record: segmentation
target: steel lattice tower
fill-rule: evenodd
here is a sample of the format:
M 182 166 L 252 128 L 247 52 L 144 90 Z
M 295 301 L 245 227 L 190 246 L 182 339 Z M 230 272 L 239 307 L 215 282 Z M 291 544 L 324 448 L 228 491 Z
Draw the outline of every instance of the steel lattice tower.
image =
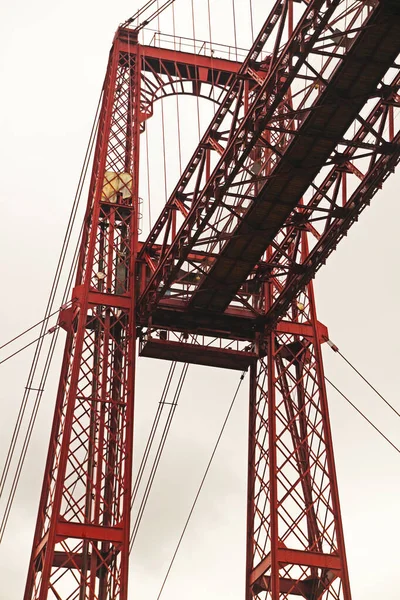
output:
M 337 486 L 321 350 L 321 344 L 328 339 L 326 328 L 317 320 L 312 278 L 400 160 L 399 139 L 393 116 L 398 103 L 399 72 L 395 62 L 400 48 L 400 13 L 394 0 L 347 3 L 341 0 L 315 0 L 302 4 L 295 28 L 291 1 L 276 1 L 243 63 L 140 45 L 135 31 L 123 26 L 116 33 L 108 64 L 81 248 L 71 308 L 64 310 L 59 319 L 67 334 L 50 443 L 24 600 L 127 600 L 136 342 L 138 338 L 140 355 L 250 371 L 246 600 L 301 597 L 310 600 L 351 599 Z M 200 94 L 205 85 L 221 89 L 219 109 L 145 243 L 138 240 L 139 186 L 139 139 L 161 87 L 168 86 L 168 93 Z M 358 149 L 368 153 L 368 168 L 362 171 L 353 164 Z

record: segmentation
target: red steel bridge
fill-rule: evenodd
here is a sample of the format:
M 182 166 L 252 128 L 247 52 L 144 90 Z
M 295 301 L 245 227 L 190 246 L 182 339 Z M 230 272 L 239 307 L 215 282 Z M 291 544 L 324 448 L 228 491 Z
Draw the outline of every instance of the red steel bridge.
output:
M 400 3 L 396 0 L 282 0 L 266 3 L 265 15 L 248 55 L 218 57 L 211 52 L 141 44 L 138 33 L 173 0 L 151 11 L 153 1 L 117 30 L 110 53 L 103 90 L 88 198 L 72 295 L 58 317 L 66 340 L 24 600 L 128 600 L 128 583 L 136 355 L 249 372 L 248 492 L 247 496 L 246 599 L 351 600 L 351 595 L 333 451 L 321 347 L 329 339 L 326 327 L 318 321 L 312 279 L 394 170 L 400 158 L 399 125 L 395 118 L 399 108 Z M 139 235 L 139 188 L 140 142 L 158 98 L 178 94 L 211 98 L 217 101 L 216 112 L 145 240 Z

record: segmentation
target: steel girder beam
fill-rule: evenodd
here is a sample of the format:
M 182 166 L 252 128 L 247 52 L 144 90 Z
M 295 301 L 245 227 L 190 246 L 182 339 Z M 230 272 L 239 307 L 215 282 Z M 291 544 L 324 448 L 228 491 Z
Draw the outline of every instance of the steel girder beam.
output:
M 346 134 L 351 125 L 363 120 L 363 111 L 369 109 L 369 100 L 378 92 L 386 95 L 388 82 L 380 84 L 381 80 L 392 72 L 398 52 L 400 23 L 391 6 L 384 2 L 354 3 L 348 10 L 343 2 L 318 5 L 314 2 L 309 4 L 296 30 L 269 69 L 266 57 L 264 79 L 258 74 L 259 89 L 247 97 L 239 82 L 253 77 L 251 66 L 258 56 L 260 44 L 254 46 L 247 61 L 239 72 L 239 78 L 226 98 L 143 248 L 139 257 L 151 264 L 150 273 L 139 302 L 139 318 L 143 320 L 161 304 L 166 292 L 181 300 L 185 311 L 223 312 L 230 302 L 240 307 L 240 287 L 245 279 L 254 277 L 254 268 L 269 244 L 278 245 L 280 230 L 291 224 L 301 210 L 302 197 L 318 186 L 325 166 L 339 161 L 346 146 Z M 387 155 L 396 152 L 396 144 L 383 144 L 381 136 L 363 145 L 359 139 L 358 146 L 376 156 L 383 152 Z M 167 213 L 179 209 L 184 219 L 178 234 L 172 239 L 167 226 Z M 216 253 L 220 259 L 195 264 L 189 258 L 190 254 L 200 250 Z M 282 6 L 278 16 L 264 27 L 264 41 L 285 18 Z M 172 240 L 156 258 L 152 251 L 161 234 Z M 199 277 L 189 285 L 180 285 L 178 275 L 182 269 Z M 229 129 L 224 129 L 223 118 L 227 106 L 233 107 L 234 118 Z M 206 170 L 204 165 L 212 161 L 216 162 L 214 170 Z M 234 98 L 245 98 L 239 109 Z M 357 174 L 357 168 L 350 165 L 349 171 Z
M 268 260 L 264 257 L 257 264 L 252 274 L 251 287 L 254 292 L 271 277 L 279 282 L 271 308 L 265 314 L 252 302 L 248 286 L 242 286 L 236 297 L 237 302 L 222 313 L 211 313 L 207 311 L 188 312 L 184 299 L 179 292 L 161 300 L 152 316 L 152 324 L 181 330 L 206 332 L 215 329 L 228 336 L 230 332 L 249 341 L 254 340 L 255 332 L 273 327 L 281 317 L 289 303 L 323 265 L 364 209 L 369 205 L 371 201 L 398 164 L 400 155 L 400 124 L 397 118 L 400 112 L 400 98 L 399 94 L 400 76 L 397 69 L 393 69 L 394 76 L 381 85 L 369 103 L 368 108 L 338 145 L 319 177 L 276 235 L 272 245 L 273 249 Z M 189 256 L 190 263 L 196 268 L 206 261 L 212 265 L 218 255 L 214 252 L 204 253 L 198 252 Z M 297 241 L 305 230 L 308 238 L 309 252 L 302 259 Z M 278 136 L 288 134 L 291 130 L 289 122 L 283 129 L 282 123 L 270 129 Z M 139 323 L 146 326 L 146 318 L 141 319 L 139 314 Z M 161 253 L 161 246 L 155 248 L 156 255 Z

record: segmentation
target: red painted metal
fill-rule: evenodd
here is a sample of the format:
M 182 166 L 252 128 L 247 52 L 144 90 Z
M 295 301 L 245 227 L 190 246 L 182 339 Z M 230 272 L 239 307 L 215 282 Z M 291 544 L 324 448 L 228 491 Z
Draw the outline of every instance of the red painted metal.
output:
M 103 100 L 75 286 L 72 295 L 72 306 L 61 313 L 60 324 L 67 332 L 67 337 L 41 497 L 24 599 L 127 600 L 130 521 L 136 339 L 135 283 L 139 208 L 138 184 L 139 164 L 139 137 L 145 122 L 151 116 L 154 102 L 162 95 L 185 93 L 207 94 L 207 89 L 214 89 L 216 99 L 232 81 L 239 67 L 236 62 L 138 44 L 135 32 L 121 28 L 117 33 L 111 50 L 103 92 Z
M 351 598 L 342 527 L 321 351 L 321 336 L 316 315 L 312 282 L 292 302 L 285 316 L 297 329 L 271 330 L 262 340 L 261 354 L 265 356 L 251 372 L 249 444 L 250 442 L 247 567 L 247 598 L 267 598 L 276 599 L 292 597 L 346 599 Z M 265 286 L 264 304 L 266 311 L 272 303 L 279 283 L 272 278 Z M 308 252 L 306 236 L 303 232 L 300 251 L 305 256 Z M 300 333 L 299 325 L 308 325 L 310 329 Z
M 127 600 L 134 388 L 136 336 L 140 355 L 231 368 L 250 369 L 249 445 L 247 521 L 246 599 L 351 600 L 321 352 L 328 330 L 317 320 L 312 278 L 400 160 L 399 122 L 393 117 L 399 105 L 400 12 L 394 0 L 313 0 L 302 2 L 276 0 L 243 64 L 196 54 L 174 48 L 139 45 L 134 31 L 121 27 L 115 36 L 104 87 L 102 108 L 73 303 L 61 318 L 67 337 L 44 480 L 24 600 L 66 599 Z M 171 94 L 185 93 L 210 98 L 217 89 L 218 110 L 146 241 L 138 242 L 139 138 L 158 98 Z
M 300 18 L 297 26 L 271 68 L 265 58 L 263 78 L 255 77 L 258 84 L 247 99 L 248 109 L 244 112 L 242 79 L 254 81 L 252 65 L 279 26 L 285 12 L 282 5 L 271 16 L 250 54 L 253 58 L 242 65 L 239 82 L 233 85 L 139 254 L 141 259 L 153 262 L 147 284 L 139 299 L 139 317 L 143 325 L 157 311 L 161 318 L 167 293 L 181 302 L 181 310 L 186 312 L 223 313 L 230 305 L 244 306 L 242 285 L 256 278 L 256 269 L 269 245 L 278 245 L 283 231 L 296 225 L 298 231 L 307 226 L 310 230 L 315 221 L 330 231 L 329 248 L 333 249 L 331 224 L 335 218 L 338 241 L 376 191 L 384 175 L 400 160 L 396 133 L 391 144 L 381 138 L 380 127 L 388 122 L 388 104 L 394 101 L 398 86 L 391 73 L 398 55 L 399 19 L 389 3 L 379 2 L 347 4 L 339 0 L 331 2 L 310 2 Z M 345 171 L 347 179 L 369 179 L 367 190 L 363 184 L 357 194 L 357 203 L 338 202 L 337 189 L 333 186 L 331 199 L 321 187 L 321 176 L 331 164 L 336 178 Z M 187 204 L 177 236 L 157 255 L 153 247 L 162 236 L 169 236 L 168 218 L 177 197 Z M 190 254 L 200 249 L 213 253 L 219 259 L 196 262 L 189 259 Z M 302 280 L 303 286 L 323 261 L 312 267 L 307 257 L 305 266 L 300 264 L 297 275 L 308 273 Z M 372 158 L 364 176 L 354 163 L 359 162 L 360 150 Z M 203 176 L 204 156 L 211 154 L 214 168 L 209 178 Z M 178 279 L 182 269 L 194 278 L 190 286 Z M 375 111 L 368 115 L 369 102 L 378 95 L 382 96 Z M 235 114 L 228 131 L 224 117 L 229 107 Z M 272 267 L 264 261 L 259 270 L 269 271 Z M 309 197 L 316 194 L 318 201 L 308 206 Z M 367 118 L 375 120 L 379 114 L 378 121 L 372 127 Z M 350 186 L 345 200 L 350 200 Z M 302 197 L 306 210 L 299 204 Z M 195 188 L 194 180 L 202 183 Z
M 137 47 L 132 38 L 132 52 L 126 53 L 117 37 L 112 48 L 104 88 L 99 130 L 77 275 L 69 319 L 64 319 L 67 337 L 62 370 L 25 595 L 25 599 L 65 598 L 88 599 L 127 598 L 133 425 L 135 354 L 135 333 L 134 276 L 138 229 L 138 181 L 140 102 L 140 73 Z

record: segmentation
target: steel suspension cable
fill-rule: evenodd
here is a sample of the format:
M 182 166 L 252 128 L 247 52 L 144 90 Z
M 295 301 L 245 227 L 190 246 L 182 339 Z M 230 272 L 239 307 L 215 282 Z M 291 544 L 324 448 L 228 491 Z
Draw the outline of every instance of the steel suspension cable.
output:
M 59 325 L 55 325 L 55 326 L 46 331 L 41 335 L 25 345 L 6 357 L 0 361 L 0 365 L 6 362 L 24 350 L 40 340 L 45 336 L 49 334 L 54 332 L 58 326 Z M 0 494 L 1 496 L 1 491 Z
M 400 449 L 368 418 L 341 390 L 332 382 L 325 376 L 325 380 L 355 409 L 370 426 L 374 428 L 376 432 L 400 454 Z
M 0 525 L 0 542 L 1 544 L 8 522 L 13 503 L 26 457 L 41 401 L 45 385 L 54 353 L 60 329 L 57 329 L 56 334 L 52 339 L 50 348 L 43 371 L 41 380 L 37 389 L 37 392 L 24 440 L 10 490 L 2 519 Z
M 179 178 L 182 174 L 182 162 L 181 139 L 180 117 L 179 110 L 179 94 L 175 94 L 176 102 L 177 129 L 178 149 L 179 173 Z M 173 26 L 174 46 L 174 50 L 176 50 L 176 32 L 175 9 L 175 4 L 172 7 L 172 22 Z M 177 73 L 178 71 L 178 66 L 175 60 L 174 65 Z
M 177 363 L 175 362 L 171 363 L 170 367 L 160 400 L 152 425 L 139 468 L 132 490 L 131 510 L 135 501 L 147 462 L 161 416 L 165 403 L 176 367 Z
M 242 383 L 246 373 L 244 371 L 241 376 L 228 410 L 220 431 L 216 442 L 206 468 L 190 510 L 182 531 L 176 547 L 160 589 L 157 598 L 159 600 L 164 588 L 173 565 L 193 513 L 204 484 L 224 431 L 235 402 Z
M 20 406 L 13 432 L 11 440 L 6 457 L 6 459 L 2 471 L 0 479 L 0 497 L 1 499 L 4 489 L 4 488 L 8 474 L 21 427 L 25 410 L 26 403 L 24 403 L 24 398 L 23 396 Z M 40 337 L 24 347 L 25 348 L 34 343 L 40 339 Z M 20 352 L 23 348 L 17 352 Z M 14 355 L 11 355 L 9 358 Z M 46 334 L 50 332 L 46 332 Z
M 0 478 L 0 499 L 2 496 L 15 449 L 16 443 L 17 443 L 25 412 L 29 392 L 32 388 L 25 390 L 25 393 L 28 391 L 28 394 L 23 395 L 13 432 Z M 51 328 L 42 335 L 1 361 L 0 364 L 8 360 L 23 350 L 41 339 L 46 335 L 55 331 L 56 331 L 57 326 Z M 41 323 L 47 320 L 52 316 L 59 313 L 62 308 L 65 308 L 71 303 L 69 302 L 63 304 L 58 310 L 50 314 L 49 316 L 27 330 L 24 333 L 28 332 Z M 15 337 L 13 341 L 19 338 L 21 335 Z M 7 345 L 6 343 L 3 347 Z
M 251 43 L 253 43 L 254 39 L 254 32 L 253 15 L 252 0 L 249 0 L 249 6 L 250 20 L 251 38 Z
M 53 337 L 47 354 L 42 372 L 39 388 L 32 388 L 44 341 L 46 323 L 52 314 L 53 308 L 73 229 L 95 141 L 98 126 L 100 109 L 103 92 L 102 91 L 97 106 L 95 116 L 91 130 L 76 191 L 60 253 L 47 304 L 44 317 L 41 322 L 40 336 L 32 343 L 37 342 L 20 408 L 1 477 L 1 494 L 4 489 L 15 450 L 31 390 L 37 392 L 36 398 L 33 405 L 29 422 L 14 475 L 0 527 L 0 543 L 4 535 L 23 466 L 46 382 L 58 338 L 59 328 Z M 80 233 L 73 257 L 63 296 L 62 305 L 64 305 L 72 284 L 73 272 L 77 262 L 78 256 Z
M 136 20 L 138 24 L 134 30 L 138 31 L 147 26 L 150 22 L 156 18 L 157 18 L 159 22 L 159 15 L 167 8 L 173 4 L 175 0 L 165 0 L 163 4 L 159 5 L 159 0 L 148 0 L 148 2 L 143 6 L 131 17 L 124 22 L 120 27 L 127 27 L 130 25 Z M 153 8 L 154 12 L 152 13 L 139 24 L 139 18 L 147 11 Z M 156 6 L 154 9 L 154 4 Z
M 36 391 L 36 395 L 25 435 L 11 485 L 6 505 L 0 525 L 0 544 L 4 536 L 15 496 L 26 457 L 37 416 L 47 380 L 48 375 L 53 358 L 60 330 L 61 329 L 57 328 L 51 342 L 46 358 L 38 388 L 25 388 L 25 392 L 19 415 L 19 419 L 16 425 L 16 435 L 13 434 L 12 447 L 7 456 L 8 462 L 2 483 L 1 493 L 3 491 L 6 481 L 18 438 L 30 391 Z M 77 250 L 74 257 L 77 260 Z M 67 287 L 64 296 L 64 298 L 67 294 Z
M 359 375 L 362 380 L 369 386 L 398 417 L 400 417 L 400 413 L 396 409 L 365 377 L 340 351 L 338 347 L 330 340 L 328 338 L 327 343 L 332 350 L 337 354 L 352 368 L 355 373 Z
M 0 480 L 0 497 L 2 496 L 16 445 L 24 416 L 26 406 L 30 391 L 35 389 L 34 388 L 25 388 L 25 392 L 28 391 L 28 394 L 23 396 L 13 433 Z M 47 380 L 47 376 L 52 360 L 59 333 L 59 329 L 52 328 L 56 333 L 51 344 L 47 355 L 45 364 L 47 368 L 43 370 L 42 374 L 41 385 L 36 389 L 37 393 L 34 405 L 32 409 L 31 418 L 33 413 L 37 413 L 39 406 L 36 408 L 36 403 L 41 401 L 41 396 L 44 391 L 44 387 Z M 79 247 L 79 236 L 71 266 L 66 287 L 64 292 L 62 306 L 59 310 L 68 306 L 72 301 L 65 302 L 72 286 L 72 278 L 77 263 Z M 36 419 L 36 415 L 32 423 L 32 430 Z M 32 436 L 27 431 L 26 436 Z M 49 330 L 44 335 L 53 331 Z M 42 377 L 45 372 L 45 378 Z M 26 443 L 24 439 L 23 445 Z M 60 311 L 56 311 L 54 314 Z M 34 340 L 33 343 L 38 340 Z M 81 231 L 83 230 L 83 225 Z
M 208 33 L 210 45 L 210 51 L 212 80 L 211 85 L 212 83 L 212 97 L 213 115 L 215 116 L 216 109 L 215 102 L 215 86 L 214 63 L 214 58 L 213 41 L 212 37 L 211 16 L 211 11 L 210 0 L 207 0 L 207 6 L 208 28 Z
M 96 111 L 95 116 L 84 158 L 84 160 L 79 179 L 72 207 L 63 241 L 61 250 L 51 288 L 48 303 L 46 310 L 47 311 L 54 301 L 64 265 L 77 213 L 85 179 L 94 143 L 98 125 L 98 120 L 102 97 L 103 94 L 101 92 Z
M 164 181 L 164 194 L 165 198 L 164 202 L 166 203 L 168 199 L 167 174 L 166 150 L 165 131 L 164 103 L 164 97 L 161 97 L 161 114 L 162 136 L 162 149 L 163 159 Z M 158 32 L 162 31 L 161 30 L 160 21 L 160 9 L 159 0 L 157 0 L 157 9 L 156 14 L 157 20 Z
M 43 323 L 43 321 L 47 320 L 53 316 L 59 313 L 59 311 L 65 306 L 62 306 L 57 310 L 53 312 L 47 317 L 39 321 L 11 339 L 7 342 L 3 344 L 0 346 L 0 350 L 4 348 L 24 335 L 34 329 L 39 325 Z
M 196 23 L 195 15 L 195 11 L 194 0 L 191 0 L 191 12 L 192 24 L 193 46 L 193 51 L 195 55 L 196 53 L 196 36 L 195 21 Z M 199 101 L 199 96 L 200 95 L 196 94 L 197 115 L 198 137 L 198 143 L 200 142 L 201 136 L 200 112 Z
M 235 0 L 232 0 L 232 7 L 233 25 L 234 35 L 235 55 L 236 61 L 238 60 L 237 49 L 238 47 L 237 36 L 236 17 Z
M 187 373 L 189 364 L 185 363 L 183 366 L 174 396 L 168 413 L 167 418 L 152 465 L 145 489 L 135 522 L 132 528 L 130 539 L 130 552 L 131 552 L 138 533 L 139 529 L 148 500 L 154 480 L 161 458 L 169 432 L 183 386 Z M 167 403 L 164 399 L 164 405 Z
M 164 180 L 164 194 L 165 198 L 164 202 L 166 203 L 168 200 L 167 165 L 167 158 L 165 132 L 165 127 L 164 104 L 164 98 L 161 98 L 161 112 L 162 134 L 162 144 L 163 158 Z
M 151 197 L 150 178 L 150 174 L 149 153 L 148 130 L 147 124 L 145 123 L 145 139 L 146 157 L 146 161 L 147 183 L 148 205 L 149 232 L 152 228 L 151 207 Z

